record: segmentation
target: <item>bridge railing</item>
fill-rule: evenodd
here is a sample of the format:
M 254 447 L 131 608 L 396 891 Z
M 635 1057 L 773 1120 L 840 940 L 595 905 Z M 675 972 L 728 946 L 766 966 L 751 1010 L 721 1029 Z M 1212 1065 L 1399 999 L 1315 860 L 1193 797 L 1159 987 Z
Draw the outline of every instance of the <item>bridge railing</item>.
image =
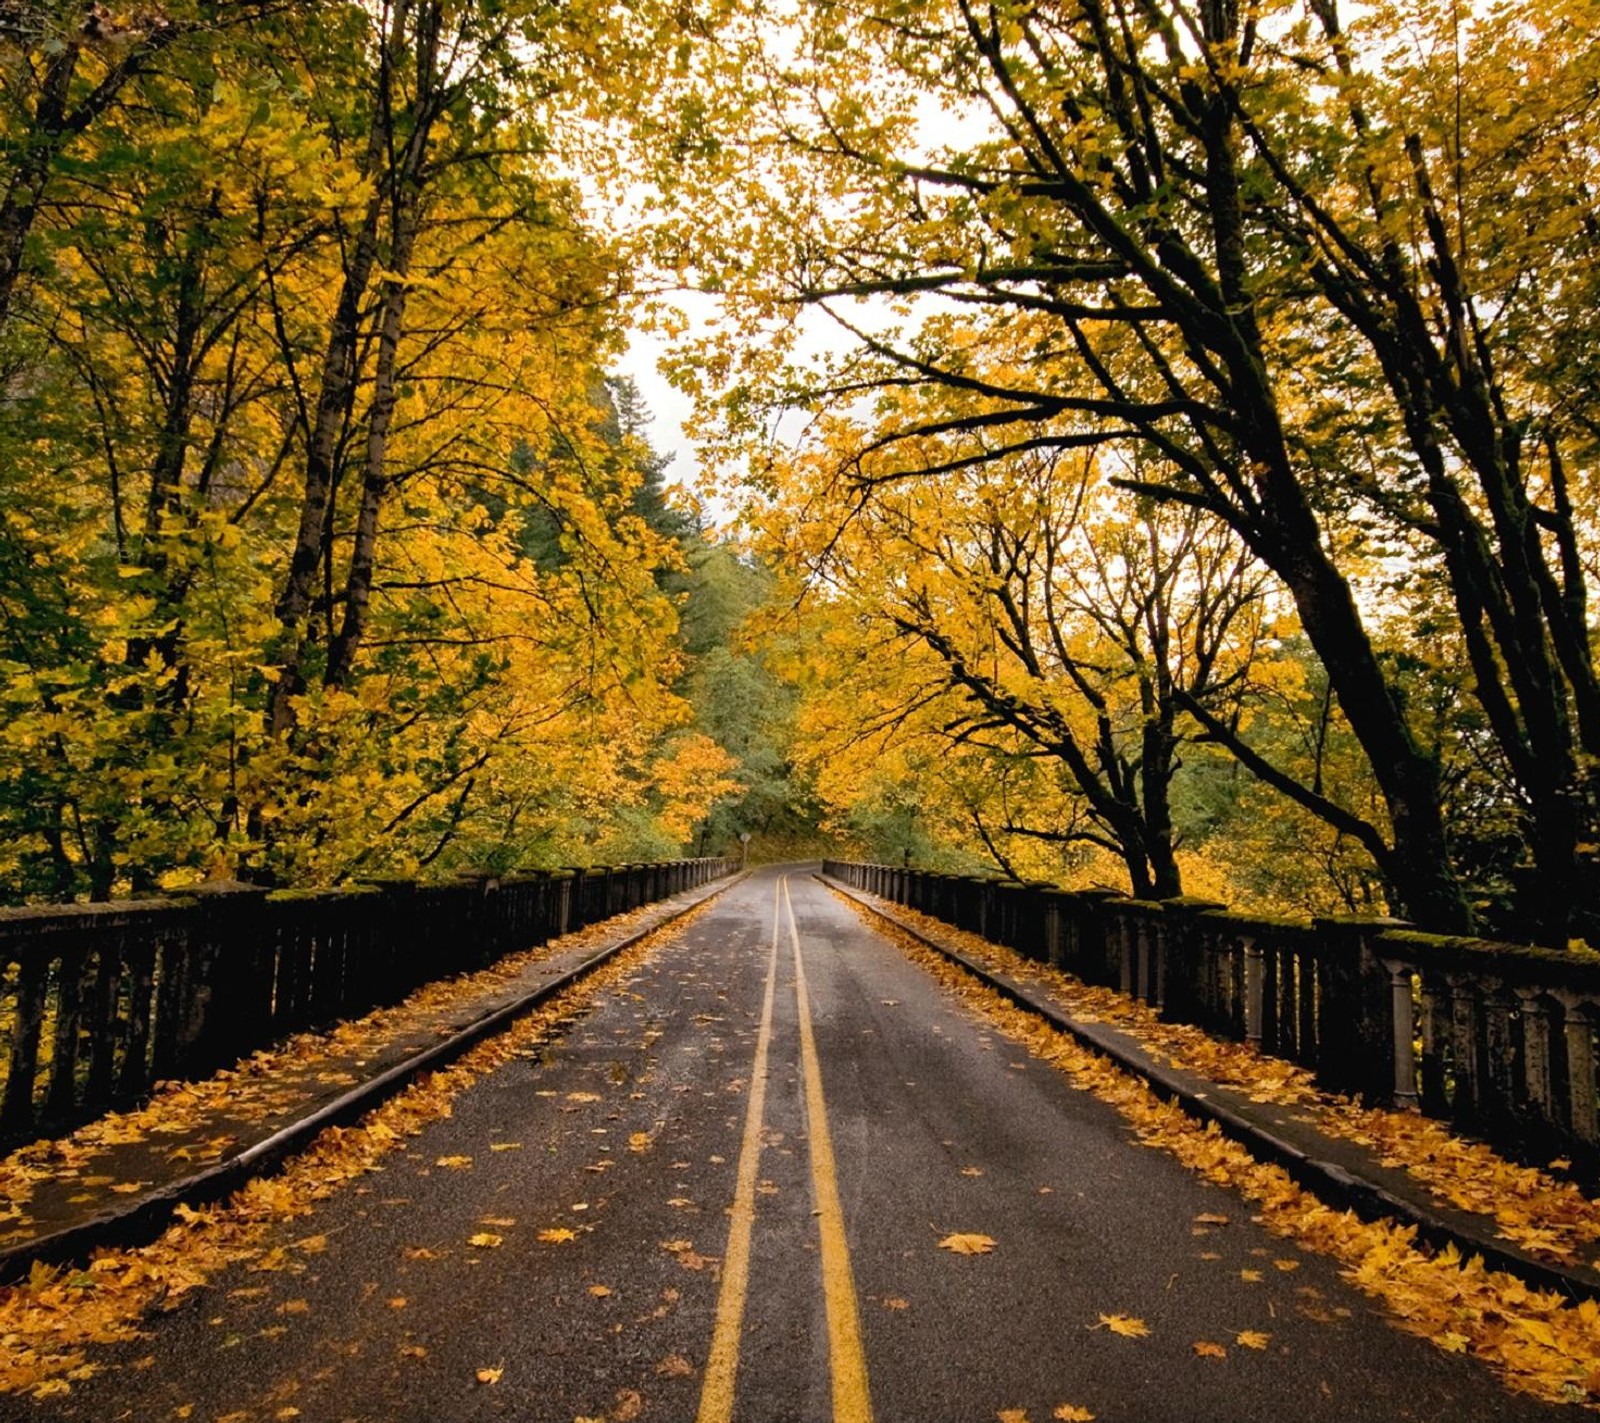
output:
M 726 875 L 738 866 L 733 859 L 706 858 L 492 877 L 466 875 L 443 885 L 391 879 L 338 890 L 274 892 L 234 883 L 203 886 L 183 897 L 91 904 L 0 909 L 0 1144 L 15 1144 L 43 1131 L 61 1132 L 115 1106 L 137 1101 L 157 1080 L 202 1076 L 294 1031 L 324 1026 L 395 1002 L 426 982 L 485 967 L 502 956 Z
M 1301 919 L 1243 915 L 1202 899 L 1141 902 L 1105 890 L 1082 891 L 882 865 L 825 860 L 825 875 L 923 913 L 1153 1005 L 1164 1017 L 1244 1042 L 1312 1069 L 1320 1085 L 1375 1103 L 1417 1108 L 1517 1151 L 1569 1154 L 1588 1175 L 1600 1172 L 1596 1030 L 1600 1020 L 1600 955 L 1421 933 L 1396 920 L 1377 918 Z

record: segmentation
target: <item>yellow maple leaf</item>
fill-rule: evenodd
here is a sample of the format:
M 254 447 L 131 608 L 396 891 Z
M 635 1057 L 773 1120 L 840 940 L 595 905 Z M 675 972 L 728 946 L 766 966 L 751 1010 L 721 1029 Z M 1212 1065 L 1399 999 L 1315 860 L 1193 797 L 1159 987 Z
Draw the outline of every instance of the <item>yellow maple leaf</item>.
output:
M 1002 1409 L 997 1412 L 996 1417 L 999 1423 L 1029 1423 L 1026 1409 Z
M 938 1244 L 939 1248 L 964 1255 L 990 1254 L 997 1242 L 987 1235 L 971 1233 L 953 1233 L 940 1240 Z
M 1240 1277 L 1243 1282 L 1252 1283 L 1257 1283 L 1262 1281 L 1262 1272 L 1254 1269 L 1241 1269 L 1240 1273 Z
M 476 1379 L 479 1384 L 490 1385 L 498 1383 L 503 1374 L 503 1366 L 479 1368 L 476 1372 Z
M 434 1164 L 439 1167 L 450 1169 L 464 1169 L 471 1166 L 473 1158 L 467 1155 L 450 1155 L 437 1158 Z
M 1123 1337 L 1134 1338 L 1142 1338 L 1150 1335 L 1150 1330 L 1142 1319 L 1116 1314 L 1109 1315 L 1101 1313 L 1097 1327 L 1104 1327 Z
M 642 1131 L 632 1133 L 629 1138 L 628 1145 L 630 1150 L 637 1153 L 645 1152 L 650 1148 L 652 1141 L 650 1134 Z
M 1061 1423 L 1094 1423 L 1096 1415 L 1089 1409 L 1070 1404 L 1063 1403 L 1053 1410 L 1051 1417 Z
M 576 1232 L 563 1226 L 543 1229 L 538 1234 L 537 1239 L 542 1243 L 564 1243 L 576 1239 Z
M 490 1232 L 479 1232 L 469 1237 L 467 1244 L 474 1247 L 483 1249 L 498 1248 L 503 1242 L 503 1236 Z
M 1269 1333 L 1247 1330 L 1237 1332 L 1235 1342 L 1238 1346 L 1254 1350 L 1265 1350 L 1271 1337 Z
M 596 1284 L 588 1287 L 588 1293 L 592 1296 L 598 1298 L 606 1298 L 614 1292 L 609 1287 L 603 1284 Z
M 1193 1352 L 1197 1357 L 1214 1358 L 1225 1358 L 1227 1352 L 1225 1346 L 1209 1341 L 1194 1341 L 1191 1346 Z

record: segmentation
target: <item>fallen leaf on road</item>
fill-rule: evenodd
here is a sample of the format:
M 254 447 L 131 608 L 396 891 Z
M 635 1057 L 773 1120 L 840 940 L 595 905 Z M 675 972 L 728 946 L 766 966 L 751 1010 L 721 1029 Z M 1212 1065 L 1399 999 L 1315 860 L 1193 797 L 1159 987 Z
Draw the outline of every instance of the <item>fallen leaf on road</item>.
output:
M 1004 1409 L 998 1411 L 996 1416 L 1000 1423 L 1029 1423 L 1026 1409 Z
M 686 1358 L 677 1354 L 672 1354 L 659 1361 L 655 1366 L 655 1374 L 668 1377 L 688 1376 L 694 1374 L 694 1367 Z
M 631 1389 L 624 1389 L 618 1391 L 616 1404 L 608 1415 L 608 1423 L 633 1423 L 643 1413 L 644 1399 L 640 1393 Z
M 891 1297 L 883 1299 L 882 1303 L 885 1308 L 898 1311 L 905 1310 L 909 1307 L 908 1301 L 903 1298 L 897 1297 Z
M 1208 1358 L 1225 1358 L 1227 1353 L 1226 1348 L 1219 1344 L 1208 1341 L 1195 1341 L 1191 1347 L 1196 1356 Z
M 515 1218 L 505 1217 L 484 1217 L 479 1221 L 483 1225 L 500 1228 L 507 1228 L 515 1226 L 517 1222 Z
M 1240 1277 L 1243 1282 L 1250 1283 L 1256 1283 L 1261 1281 L 1263 1277 L 1261 1271 L 1253 1269 L 1242 1269 L 1240 1272 Z
M 393 1309 L 402 1309 L 407 1307 L 408 1301 L 406 1297 L 397 1296 L 389 1298 L 387 1302 L 389 1307 Z
M 961 1169 L 960 1174 L 967 1177 L 980 1177 L 984 1175 L 983 1169 L 973 1166 L 968 1166 Z
M 652 1139 L 648 1132 L 634 1132 L 629 1136 L 628 1145 L 630 1150 L 637 1153 L 645 1152 L 651 1147 Z
M 1288 1273 L 1300 1268 L 1300 1262 L 1292 1259 L 1278 1259 L 1274 1261 L 1275 1268 L 1282 1272 Z
M 1236 1333 L 1235 1342 L 1238 1346 L 1254 1350 L 1265 1350 L 1271 1337 L 1268 1333 L 1246 1330 Z
M 496 1143 L 491 1143 L 491 1151 L 499 1152 L 522 1149 L 522 1142 L 498 1142 Z
M 1089 1409 L 1069 1404 L 1061 1404 L 1053 1411 L 1051 1417 L 1061 1423 L 1094 1423 L 1096 1415 Z
M 947 1236 L 938 1242 L 939 1248 L 963 1255 L 987 1254 L 991 1252 L 997 1243 L 994 1239 L 983 1234 L 955 1233 Z
M 399 1351 L 402 1357 L 421 1359 L 427 1357 L 427 1349 L 423 1346 L 414 1344 L 402 1345 Z
M 441 1253 L 426 1247 L 406 1247 L 403 1253 L 407 1259 L 418 1260 L 434 1260 L 442 1258 Z
M 1117 1314 L 1111 1315 L 1101 1314 L 1097 1325 L 1091 1328 L 1103 1327 L 1120 1336 L 1130 1338 L 1142 1338 L 1150 1335 L 1150 1330 L 1142 1319 Z
M 479 1368 L 476 1372 L 476 1379 L 479 1384 L 486 1385 L 498 1384 L 504 1372 L 503 1366 Z
M 542 1243 L 565 1243 L 576 1239 L 576 1232 L 563 1226 L 543 1229 L 538 1233 L 537 1240 Z
M 576 1091 L 567 1093 L 567 1100 L 582 1103 L 590 1103 L 602 1100 L 599 1094 L 585 1091 Z
M 295 1298 L 287 1301 L 279 1307 L 277 1312 L 281 1314 L 299 1314 L 308 1313 L 310 1309 L 308 1301 L 303 1298 Z
M 294 1247 L 307 1254 L 315 1254 L 324 1252 L 327 1247 L 327 1236 L 319 1234 L 296 1241 Z
M 1229 1220 L 1227 1216 L 1215 1213 L 1202 1213 L 1193 1217 L 1195 1223 L 1200 1224 L 1220 1226 L 1229 1224 Z
M 682 1253 L 692 1250 L 692 1242 L 685 1239 L 674 1239 L 660 1242 L 660 1248 L 670 1253 Z
M 473 1158 L 467 1155 L 450 1155 L 437 1158 L 434 1164 L 439 1167 L 450 1169 L 464 1169 L 471 1166 Z
M 469 1237 L 467 1243 L 473 1247 L 483 1249 L 497 1248 L 503 1244 L 503 1236 L 490 1232 L 479 1232 Z
M 604 1298 L 610 1296 L 613 1292 L 610 1287 L 603 1284 L 596 1284 L 588 1287 L 588 1293 L 592 1296 L 598 1298 Z

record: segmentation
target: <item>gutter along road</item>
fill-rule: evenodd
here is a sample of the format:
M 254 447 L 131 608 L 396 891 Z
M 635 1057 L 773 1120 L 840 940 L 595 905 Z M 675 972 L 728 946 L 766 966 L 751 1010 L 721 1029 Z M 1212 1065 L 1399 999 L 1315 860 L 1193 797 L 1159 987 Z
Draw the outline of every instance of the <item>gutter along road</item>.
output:
M 731 888 L 539 1052 L 488 1075 L 378 1172 L 346 1186 L 280 1231 L 291 1269 L 230 1268 L 133 1342 L 91 1352 L 101 1371 L 58 1398 L 0 1398 L 0 1419 L 354 1420 L 725 1423 L 954 1423 L 1092 1416 L 1102 1420 L 1533 1420 L 1559 1411 L 1505 1391 L 1488 1369 L 1398 1331 L 1324 1259 L 1252 1224 L 1249 1205 L 1133 1139 L 1117 1112 L 1001 1036 L 808 874 L 764 869 Z M 987 1236 L 989 1252 L 964 1255 L 941 1241 Z M 1141 1321 L 1148 1334 L 1120 1335 L 1105 1319 Z M 1226 1357 L 1194 1350 L 1214 1340 Z

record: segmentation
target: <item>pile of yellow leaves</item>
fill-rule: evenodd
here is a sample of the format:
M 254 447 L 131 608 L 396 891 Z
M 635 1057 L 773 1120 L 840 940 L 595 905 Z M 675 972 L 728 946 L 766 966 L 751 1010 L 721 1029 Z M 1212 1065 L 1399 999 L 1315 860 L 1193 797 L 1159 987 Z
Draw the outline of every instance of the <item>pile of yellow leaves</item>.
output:
M 1148 1085 L 984 985 L 955 964 L 859 905 L 854 906 L 863 919 L 894 942 L 998 1031 L 1067 1075 L 1073 1084 L 1115 1107 L 1143 1144 L 1166 1151 L 1212 1184 L 1232 1189 L 1257 1207 L 1256 1220 L 1273 1232 L 1342 1263 L 1347 1280 L 1381 1303 L 1399 1325 L 1450 1352 L 1470 1353 L 1495 1367 L 1510 1385 L 1547 1401 L 1600 1406 L 1600 1305 L 1588 1300 L 1573 1307 L 1555 1293 L 1535 1291 L 1510 1274 L 1488 1271 L 1480 1259 L 1463 1260 L 1453 1247 L 1429 1254 L 1415 1241 L 1415 1230 L 1389 1221 L 1363 1222 L 1352 1213 L 1333 1210 L 1293 1182 L 1279 1167 L 1259 1163 L 1243 1148 L 1156 1095 Z
M 1026 959 L 1012 951 L 895 905 L 892 918 L 959 948 L 964 954 L 1016 980 L 1038 982 L 1078 1020 L 1112 1024 L 1169 1064 L 1247 1094 L 1251 1100 L 1294 1107 L 1320 1131 L 1374 1149 L 1384 1166 L 1400 1168 L 1453 1208 L 1491 1218 L 1499 1235 L 1535 1255 L 1562 1262 L 1594 1263 L 1600 1236 L 1600 1205 L 1571 1182 L 1508 1160 L 1487 1145 L 1454 1135 L 1446 1123 L 1414 1113 L 1364 1106 L 1350 1098 L 1320 1090 L 1309 1071 L 1246 1044 L 1219 1039 L 1198 1028 L 1164 1021 L 1152 1007 L 1109 989 L 1088 986 L 1067 974 Z
M 0 1394 L 28 1392 L 37 1398 L 70 1391 L 71 1381 L 89 1378 L 97 1369 L 83 1354 L 86 1347 L 137 1338 L 139 1320 L 150 1311 L 173 1306 L 224 1268 L 246 1262 L 262 1272 L 287 1268 L 290 1248 L 266 1246 L 268 1234 L 282 1221 L 304 1215 L 343 1184 L 374 1169 L 385 1155 L 451 1111 L 453 1100 L 471 1085 L 554 1035 L 565 1021 L 638 969 L 645 957 L 676 938 L 699 912 L 698 908 L 633 946 L 504 1031 L 484 1041 L 448 1067 L 423 1076 L 350 1127 L 325 1130 L 277 1176 L 252 1180 L 223 1204 L 201 1211 L 179 1206 L 179 1220 L 151 1245 L 137 1249 L 99 1251 L 84 1271 L 63 1270 L 37 1264 L 26 1283 L 0 1289 Z M 217 1089 L 210 1083 L 182 1089 L 181 1096 L 203 1097 Z

